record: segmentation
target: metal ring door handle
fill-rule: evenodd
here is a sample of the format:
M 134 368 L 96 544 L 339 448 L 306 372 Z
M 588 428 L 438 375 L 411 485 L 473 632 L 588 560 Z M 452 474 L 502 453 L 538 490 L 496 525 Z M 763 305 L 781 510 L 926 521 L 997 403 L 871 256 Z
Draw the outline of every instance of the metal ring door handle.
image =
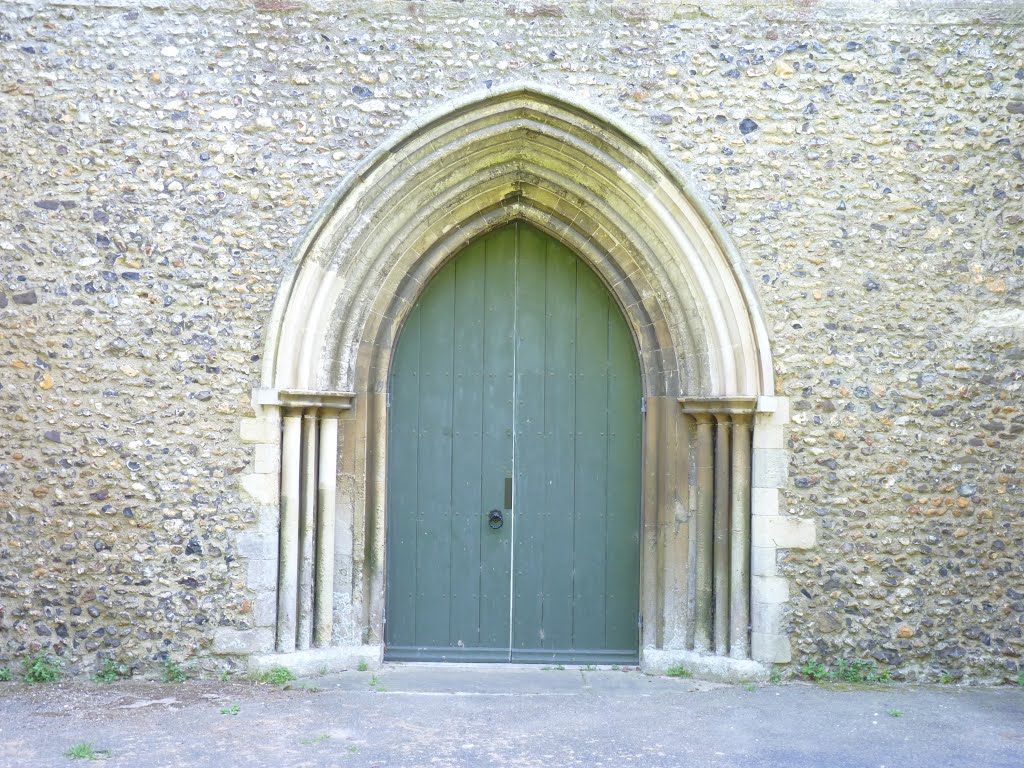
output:
M 493 509 L 488 514 L 488 524 L 490 528 L 495 530 L 500 529 L 503 525 L 503 516 L 501 510 Z

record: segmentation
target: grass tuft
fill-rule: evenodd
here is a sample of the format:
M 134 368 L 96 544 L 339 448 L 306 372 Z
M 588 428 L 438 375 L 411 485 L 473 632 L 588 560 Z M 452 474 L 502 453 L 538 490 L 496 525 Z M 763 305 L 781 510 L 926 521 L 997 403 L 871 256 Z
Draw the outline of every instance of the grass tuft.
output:
M 281 666 L 276 666 L 264 672 L 257 674 L 254 679 L 258 682 L 266 684 L 277 685 L 284 685 L 295 680 L 295 676 L 288 668 Z
M 680 678 L 691 678 L 691 673 L 685 665 L 681 664 L 675 664 L 667 668 L 665 673 L 667 677 Z
M 63 755 L 72 759 L 82 759 L 89 760 L 106 759 L 112 756 L 110 750 L 98 750 L 90 743 L 85 742 L 71 746 Z

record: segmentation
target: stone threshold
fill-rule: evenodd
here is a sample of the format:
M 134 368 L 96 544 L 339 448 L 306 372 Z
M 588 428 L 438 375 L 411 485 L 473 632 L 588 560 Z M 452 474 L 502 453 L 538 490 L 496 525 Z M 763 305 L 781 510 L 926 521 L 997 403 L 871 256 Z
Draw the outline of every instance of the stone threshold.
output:
M 651 675 L 664 675 L 672 667 L 683 667 L 691 678 L 705 681 L 732 684 L 769 680 L 770 671 L 767 665 L 752 660 L 708 655 L 686 650 L 643 649 L 641 656 L 641 672 Z M 266 672 L 276 667 L 285 667 L 299 677 L 323 675 L 358 669 L 363 665 L 364 670 L 379 670 L 382 666 L 382 647 L 374 645 L 353 645 L 282 653 L 255 654 L 249 657 L 249 671 L 254 674 Z M 450 667 L 453 672 L 470 666 L 474 669 L 490 668 L 506 671 L 512 668 L 536 667 L 540 665 L 506 664 L 502 663 L 480 664 L 439 663 L 435 666 Z

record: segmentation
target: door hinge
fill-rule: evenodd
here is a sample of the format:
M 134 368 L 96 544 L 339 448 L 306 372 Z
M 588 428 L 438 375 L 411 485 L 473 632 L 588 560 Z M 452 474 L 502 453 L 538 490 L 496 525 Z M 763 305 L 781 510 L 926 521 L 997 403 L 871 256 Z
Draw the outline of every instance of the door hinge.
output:
M 386 394 L 386 409 L 390 409 L 391 405 L 391 391 L 389 390 Z
M 642 632 L 643 628 L 643 616 L 641 613 L 638 617 L 638 627 Z
M 646 403 L 646 397 L 641 397 L 641 413 L 645 414 L 647 412 Z

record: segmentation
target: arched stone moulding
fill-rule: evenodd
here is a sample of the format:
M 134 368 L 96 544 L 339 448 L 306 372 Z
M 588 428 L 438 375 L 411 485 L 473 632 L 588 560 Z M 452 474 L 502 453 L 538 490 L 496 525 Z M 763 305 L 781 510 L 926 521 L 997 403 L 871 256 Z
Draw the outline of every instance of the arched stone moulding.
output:
M 775 396 L 768 335 L 758 300 L 724 231 L 672 164 L 615 118 L 554 90 L 519 84 L 477 95 L 417 121 L 387 145 L 372 153 L 327 202 L 301 237 L 269 321 L 261 387 L 253 394 L 258 416 L 243 424 L 243 437 L 256 445 L 256 471 L 243 482 L 261 508 L 261 528 L 239 542 L 250 562 L 250 585 L 257 594 L 253 631 L 223 630 L 218 646 L 225 652 L 290 651 L 292 666 L 378 659 L 383 635 L 387 389 L 392 347 L 406 314 L 432 275 L 468 242 L 505 223 L 524 219 L 568 245 L 600 275 L 622 308 L 638 344 L 645 397 L 644 480 L 641 596 L 643 664 L 652 670 L 682 660 L 698 672 L 749 675 L 764 670 L 754 662 L 788 661 L 789 645 L 781 626 L 787 586 L 775 569 L 775 547 L 813 544 L 813 528 L 778 516 L 778 488 L 785 478 L 782 426 L 787 417 L 785 400 Z M 750 631 L 748 646 L 738 642 L 732 661 L 694 633 L 697 549 L 691 526 L 697 511 L 697 467 L 690 457 L 705 449 L 679 400 L 699 398 L 708 414 L 745 398 L 752 423 Z M 318 503 L 312 488 L 326 483 L 336 482 L 333 561 L 309 565 L 300 553 L 313 545 L 292 543 L 294 502 L 301 527 Z M 320 569 L 333 575 L 331 636 L 304 629 L 291 614 L 320 615 L 300 585 L 314 582 Z M 325 460 L 319 423 L 324 413 L 338 424 L 337 466 Z M 253 656 L 254 665 L 283 663 L 279 655 Z M 297 608 L 287 605 L 298 582 Z

